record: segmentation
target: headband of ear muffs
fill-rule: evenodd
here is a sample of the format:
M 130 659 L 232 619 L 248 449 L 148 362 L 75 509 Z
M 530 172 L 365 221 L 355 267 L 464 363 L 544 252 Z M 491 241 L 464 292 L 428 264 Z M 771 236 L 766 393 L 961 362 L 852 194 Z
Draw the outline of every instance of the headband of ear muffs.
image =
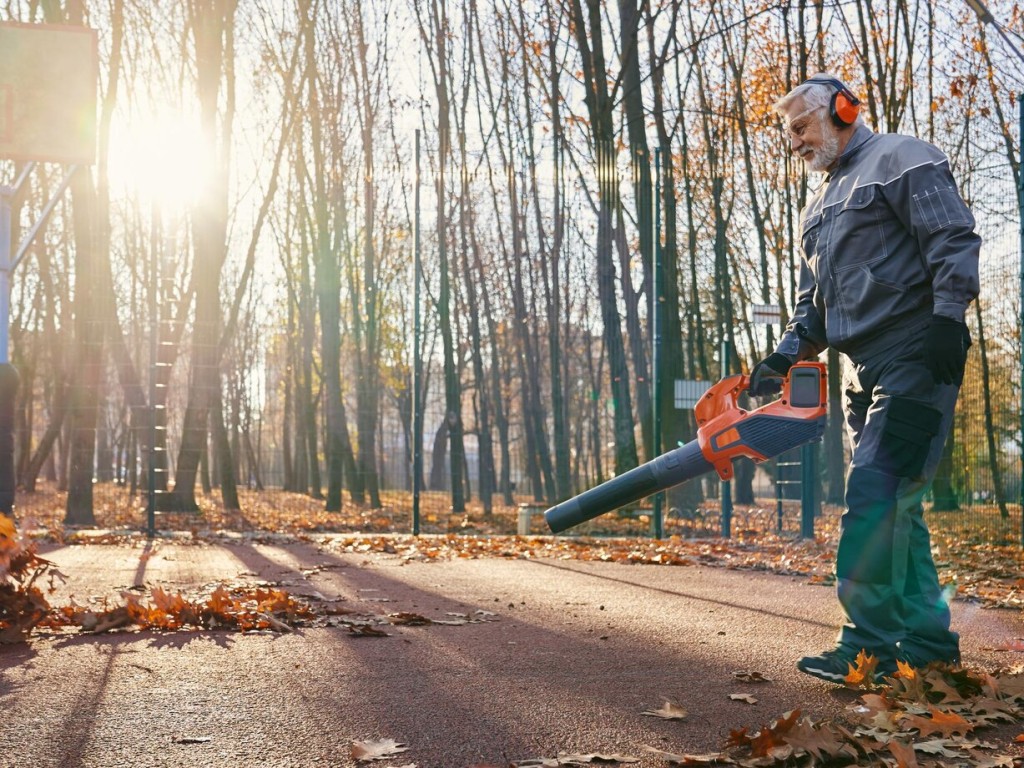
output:
M 857 118 L 860 110 L 860 101 L 846 85 L 837 79 L 825 77 L 812 77 L 804 83 L 818 83 L 831 85 L 836 89 L 832 96 L 829 106 L 830 116 L 834 124 L 841 128 L 853 125 Z

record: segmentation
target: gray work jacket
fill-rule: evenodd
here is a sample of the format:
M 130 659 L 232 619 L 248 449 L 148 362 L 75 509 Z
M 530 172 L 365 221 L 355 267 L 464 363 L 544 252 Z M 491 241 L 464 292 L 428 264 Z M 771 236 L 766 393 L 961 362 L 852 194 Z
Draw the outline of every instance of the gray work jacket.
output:
M 830 345 L 857 361 L 902 342 L 908 334 L 923 331 L 934 312 L 963 322 L 967 306 L 979 294 L 978 263 L 981 239 L 974 231 L 976 221 L 957 190 L 945 155 L 935 147 L 916 138 L 893 134 L 876 134 L 865 126 L 858 126 L 837 165 L 811 197 L 801 216 L 802 254 L 797 305 L 777 350 L 794 361 L 813 358 Z

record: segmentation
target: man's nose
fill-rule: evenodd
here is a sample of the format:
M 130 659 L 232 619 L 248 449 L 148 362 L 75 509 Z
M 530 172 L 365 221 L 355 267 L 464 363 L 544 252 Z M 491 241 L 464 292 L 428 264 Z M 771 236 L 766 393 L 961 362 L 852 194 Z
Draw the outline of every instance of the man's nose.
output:
M 790 135 L 790 144 L 791 152 L 797 153 L 803 144 L 803 140 L 799 137 L 794 135 Z

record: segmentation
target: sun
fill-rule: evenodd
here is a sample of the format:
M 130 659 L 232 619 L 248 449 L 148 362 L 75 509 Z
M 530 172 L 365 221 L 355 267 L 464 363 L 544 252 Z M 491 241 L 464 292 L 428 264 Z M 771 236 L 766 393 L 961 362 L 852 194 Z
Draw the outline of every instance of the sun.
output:
M 180 213 L 202 197 L 213 174 L 213 152 L 199 129 L 198 123 L 174 112 L 137 118 L 112 125 L 108 169 L 112 191 L 138 196 L 140 200 L 157 206 L 170 213 Z

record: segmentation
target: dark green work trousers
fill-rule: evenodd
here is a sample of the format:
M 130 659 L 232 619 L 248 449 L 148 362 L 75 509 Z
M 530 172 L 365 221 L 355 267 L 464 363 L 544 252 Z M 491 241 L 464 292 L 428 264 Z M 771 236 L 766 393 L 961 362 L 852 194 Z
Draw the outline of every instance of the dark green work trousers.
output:
M 923 516 L 922 499 L 935 473 L 953 417 L 960 386 L 936 384 L 924 363 L 920 340 L 912 340 L 860 362 L 849 361 L 844 374 L 844 413 L 853 448 L 837 557 L 837 592 L 846 620 L 838 636 L 838 644 L 852 653 L 865 649 L 885 664 L 901 658 L 918 664 L 937 659 L 959 659 L 959 636 L 950 630 L 950 611 L 938 580 L 931 552 L 929 532 Z

